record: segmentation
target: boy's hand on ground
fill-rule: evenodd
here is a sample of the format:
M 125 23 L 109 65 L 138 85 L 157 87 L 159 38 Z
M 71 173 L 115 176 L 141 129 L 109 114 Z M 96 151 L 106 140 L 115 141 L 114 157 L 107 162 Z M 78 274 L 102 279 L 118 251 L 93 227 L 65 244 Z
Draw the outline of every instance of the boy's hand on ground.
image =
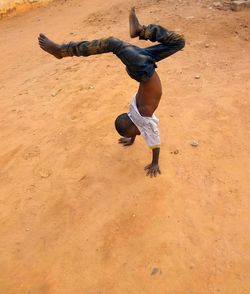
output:
M 123 137 L 118 140 L 119 144 L 122 144 L 124 146 L 129 146 L 133 144 L 134 142 L 133 138 L 127 138 Z
M 152 177 L 150 178 L 155 177 L 156 177 L 158 172 L 160 175 L 161 173 L 161 172 L 158 164 L 156 164 L 152 163 L 148 165 L 143 169 L 147 171 L 147 174 L 145 175 Z

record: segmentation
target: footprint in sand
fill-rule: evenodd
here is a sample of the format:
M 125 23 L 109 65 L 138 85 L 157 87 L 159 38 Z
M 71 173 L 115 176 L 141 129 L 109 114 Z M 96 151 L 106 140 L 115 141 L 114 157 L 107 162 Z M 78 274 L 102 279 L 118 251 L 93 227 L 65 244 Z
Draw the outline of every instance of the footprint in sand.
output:
M 46 166 L 41 166 L 39 165 L 34 168 L 33 172 L 36 177 L 40 177 L 42 179 L 46 179 L 50 177 L 53 173 L 52 169 L 51 168 Z
M 38 173 L 40 177 L 44 179 L 50 177 L 52 173 L 53 172 L 49 169 L 45 168 L 40 168 L 42 169 L 39 169 Z
M 20 145 L 15 148 L 3 154 L 0 154 L 0 166 L 2 172 L 13 160 L 14 162 L 15 157 L 22 148 L 22 145 Z
M 24 150 L 23 154 L 23 158 L 26 160 L 31 159 L 35 157 L 39 157 L 40 155 L 40 150 L 39 146 L 37 146 L 33 145 L 28 147 Z

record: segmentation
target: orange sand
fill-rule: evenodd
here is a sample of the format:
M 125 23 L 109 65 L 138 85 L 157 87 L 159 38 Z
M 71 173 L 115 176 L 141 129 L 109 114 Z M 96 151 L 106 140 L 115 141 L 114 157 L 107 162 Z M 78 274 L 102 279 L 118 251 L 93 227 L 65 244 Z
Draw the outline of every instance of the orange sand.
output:
M 0 94 L 1 104 L 0 129 L 0 294 L 232 294 L 250 294 L 249 176 L 250 172 L 249 59 L 250 45 L 249 41 L 250 11 L 236 12 L 211 9 L 199 1 L 165 1 L 147 0 L 133 1 L 142 23 L 156 22 L 185 34 L 187 41 L 185 50 L 160 63 L 158 72 L 162 80 L 164 95 L 157 111 L 162 139 L 161 164 L 162 175 L 154 179 L 146 178 L 142 167 L 149 163 L 151 154 L 140 137 L 131 148 L 123 148 L 117 144 L 118 137 L 113 125 L 116 115 L 127 110 L 131 97 L 137 89 L 137 83 L 128 77 L 121 62 L 111 54 L 86 58 L 55 59 L 44 52 L 37 45 L 37 36 L 41 31 L 58 42 L 83 39 L 91 39 L 112 35 L 142 46 L 150 43 L 128 39 L 128 12 L 132 1 L 111 0 L 73 1 L 60 2 L 0 22 Z M 193 140 L 200 142 L 197 147 L 190 146 Z

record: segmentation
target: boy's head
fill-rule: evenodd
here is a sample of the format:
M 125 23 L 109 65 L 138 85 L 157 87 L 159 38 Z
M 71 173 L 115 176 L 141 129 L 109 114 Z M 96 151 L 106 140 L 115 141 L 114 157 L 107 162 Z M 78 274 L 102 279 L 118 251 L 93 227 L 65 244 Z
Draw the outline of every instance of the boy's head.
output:
M 136 126 L 129 117 L 127 113 L 122 113 L 116 118 L 115 123 L 115 127 L 117 131 L 121 136 L 129 138 L 137 135 L 140 135 L 140 132 Z

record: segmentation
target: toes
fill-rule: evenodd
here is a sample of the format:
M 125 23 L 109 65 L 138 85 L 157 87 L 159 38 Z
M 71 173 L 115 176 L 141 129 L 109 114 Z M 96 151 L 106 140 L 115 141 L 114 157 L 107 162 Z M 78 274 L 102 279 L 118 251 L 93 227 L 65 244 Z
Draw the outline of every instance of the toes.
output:
M 46 46 L 40 44 L 40 48 L 41 48 L 46 51 L 47 51 L 46 48 Z
M 41 35 L 40 33 L 38 39 L 40 40 L 47 41 L 48 39 L 45 35 L 41 33 Z
M 45 47 L 45 44 L 39 42 L 39 46 L 41 47 Z
M 46 42 L 42 39 L 38 38 L 39 43 L 43 43 Z
M 40 32 L 39 37 L 44 38 L 45 38 L 47 37 L 43 34 L 41 33 Z

